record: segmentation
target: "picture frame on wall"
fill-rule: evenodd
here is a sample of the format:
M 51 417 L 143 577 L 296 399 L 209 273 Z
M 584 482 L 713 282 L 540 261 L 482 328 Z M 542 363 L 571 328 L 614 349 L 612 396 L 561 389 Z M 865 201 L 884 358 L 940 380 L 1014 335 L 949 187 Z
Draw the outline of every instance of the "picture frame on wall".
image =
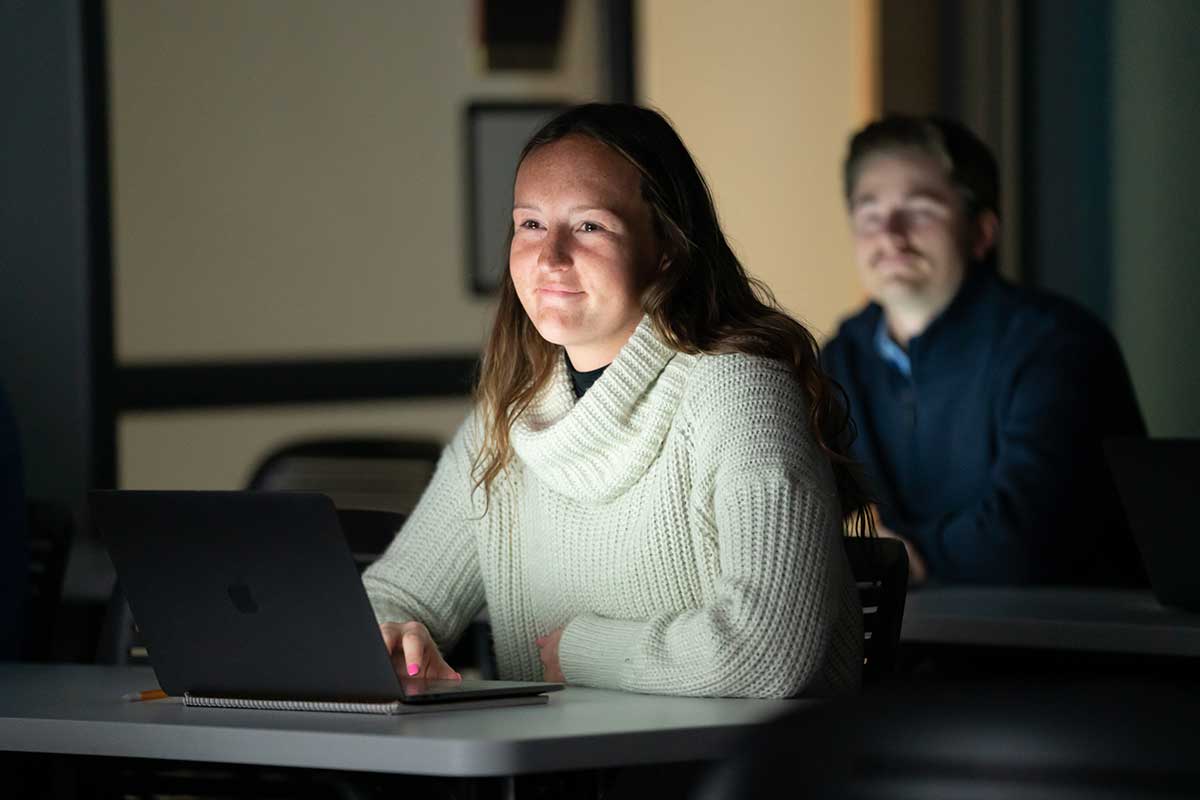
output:
M 470 103 L 466 108 L 464 118 L 466 196 L 468 229 L 466 246 L 468 283 L 471 291 L 478 295 L 490 295 L 496 292 L 507 268 L 509 232 L 512 224 L 512 189 L 518 157 L 527 140 L 544 124 L 569 105 L 559 101 L 488 101 Z

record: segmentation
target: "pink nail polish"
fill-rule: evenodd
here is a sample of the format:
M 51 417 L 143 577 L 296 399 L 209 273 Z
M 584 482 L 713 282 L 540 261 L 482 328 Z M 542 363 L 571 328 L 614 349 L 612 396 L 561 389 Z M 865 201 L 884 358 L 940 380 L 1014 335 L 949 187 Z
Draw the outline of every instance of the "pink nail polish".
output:
M 416 676 L 420 670 L 419 665 L 414 663 L 408 665 L 407 670 L 409 676 Z

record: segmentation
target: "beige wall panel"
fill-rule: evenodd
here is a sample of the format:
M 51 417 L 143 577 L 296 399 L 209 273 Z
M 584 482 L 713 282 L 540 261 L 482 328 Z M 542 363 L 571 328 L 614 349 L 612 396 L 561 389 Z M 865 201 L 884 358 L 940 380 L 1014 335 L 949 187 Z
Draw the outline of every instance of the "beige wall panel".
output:
M 335 404 L 281 408 L 148 412 L 122 415 L 118 427 L 118 445 L 121 456 L 119 487 L 131 489 L 243 489 L 252 472 L 268 451 L 305 436 L 370 435 L 422 438 L 448 441 L 466 416 L 470 402 L 465 398 Z
M 668 114 L 710 182 L 725 231 L 747 268 L 771 287 L 782 304 L 824 336 L 833 333 L 837 320 L 860 302 L 838 174 L 848 134 L 873 114 L 876 103 L 873 3 L 868 0 L 756 0 L 752 2 L 697 3 L 686 0 L 652 0 L 638 4 L 641 99 Z
M 588 0 L 570 3 L 560 69 L 544 77 L 530 73 L 484 74 L 473 42 L 476 4 L 468 0 L 425 2 L 286 0 L 165 2 L 110 0 L 108 8 L 114 199 L 116 353 L 121 363 L 181 358 L 223 358 L 473 349 L 482 341 L 491 309 L 466 290 L 461 120 L 464 104 L 471 99 L 590 98 L 602 91 L 597 4 Z

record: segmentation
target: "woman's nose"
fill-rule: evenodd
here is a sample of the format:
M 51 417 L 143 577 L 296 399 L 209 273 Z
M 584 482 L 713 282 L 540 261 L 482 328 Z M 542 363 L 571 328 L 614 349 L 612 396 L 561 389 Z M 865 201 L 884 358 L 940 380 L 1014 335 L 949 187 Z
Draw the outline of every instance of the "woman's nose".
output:
M 552 269 L 560 269 L 570 267 L 572 263 L 569 248 L 569 233 L 558 229 L 551 229 L 544 238 L 538 259 L 539 266 Z

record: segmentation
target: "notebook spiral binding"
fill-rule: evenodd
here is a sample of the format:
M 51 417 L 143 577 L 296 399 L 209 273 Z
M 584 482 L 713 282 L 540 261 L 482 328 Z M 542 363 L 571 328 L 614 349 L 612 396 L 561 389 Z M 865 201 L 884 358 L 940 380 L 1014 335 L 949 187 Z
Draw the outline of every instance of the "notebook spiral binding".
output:
M 373 702 L 312 701 L 231 698 L 200 696 L 184 693 L 183 698 L 184 706 L 196 707 L 246 709 L 252 710 L 333 712 L 377 714 L 395 714 L 402 713 L 402 705 L 399 701 Z

